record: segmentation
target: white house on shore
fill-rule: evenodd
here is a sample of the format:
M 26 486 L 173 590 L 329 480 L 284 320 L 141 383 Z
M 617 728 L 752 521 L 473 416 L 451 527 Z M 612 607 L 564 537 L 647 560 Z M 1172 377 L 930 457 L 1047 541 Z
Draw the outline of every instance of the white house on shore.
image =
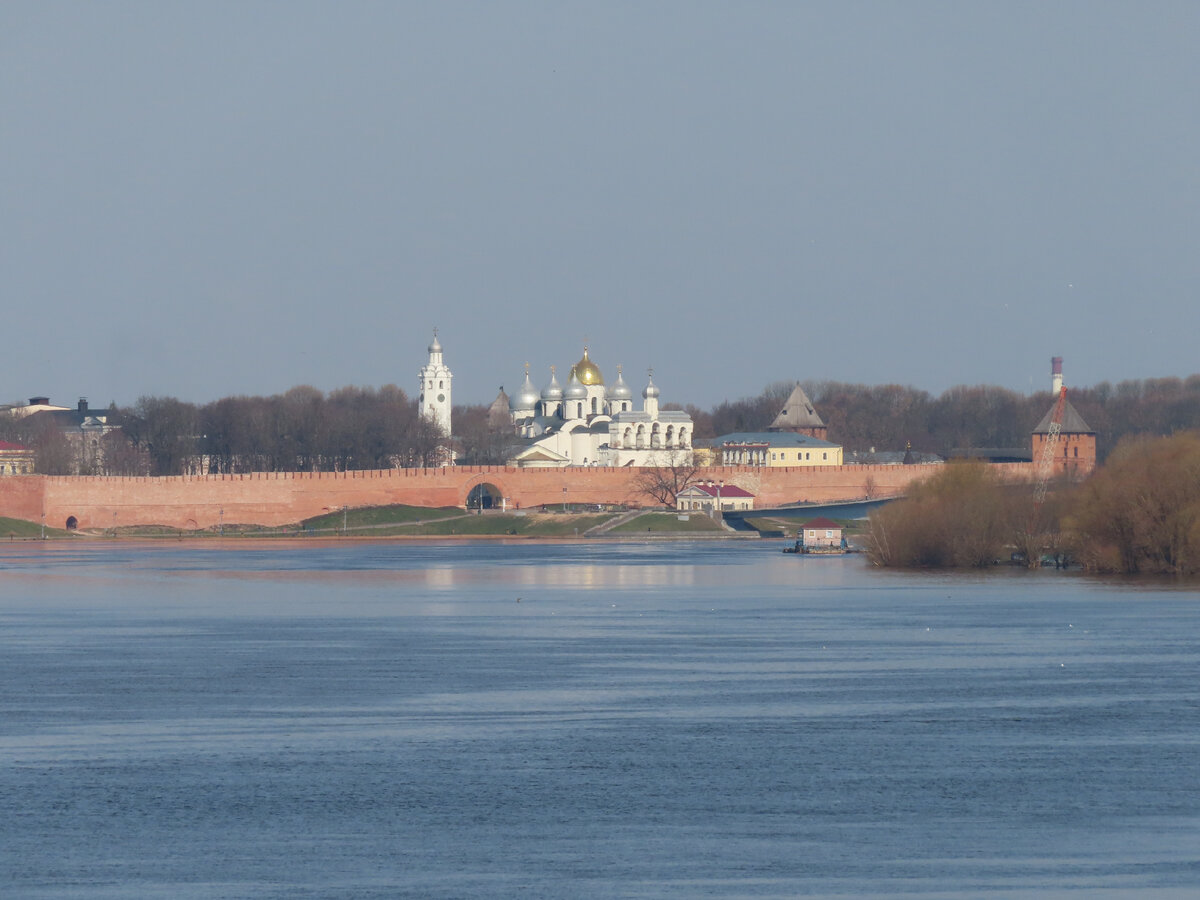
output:
M 676 506 L 679 511 L 699 511 L 703 512 L 749 510 L 754 508 L 755 495 L 734 484 L 715 483 L 711 482 L 695 483 L 678 492 L 676 496 Z

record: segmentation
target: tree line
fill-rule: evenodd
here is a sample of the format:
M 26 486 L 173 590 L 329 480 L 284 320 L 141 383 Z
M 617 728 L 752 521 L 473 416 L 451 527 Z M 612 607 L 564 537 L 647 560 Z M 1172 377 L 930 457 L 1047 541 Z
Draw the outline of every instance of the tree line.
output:
M 887 505 L 872 515 L 867 532 L 867 551 L 875 565 L 898 567 L 985 567 L 1012 555 L 1034 568 L 1049 559 L 1058 565 L 1073 560 L 1089 571 L 1102 573 L 1200 575 L 1200 432 L 1186 431 L 1167 437 L 1133 436 L 1122 439 L 1105 465 L 1080 484 L 1061 484 L 1039 505 L 1029 484 L 1004 484 L 994 468 L 978 463 L 952 463 L 934 477 L 912 487 L 906 498 Z
M 99 439 L 96 453 L 85 446 L 85 437 L 69 429 L 64 431 L 43 414 L 5 420 L 0 437 L 26 444 L 35 451 L 38 472 L 49 474 L 163 475 L 301 471 L 323 472 L 437 465 L 446 439 L 438 425 L 418 414 L 416 404 L 402 389 L 389 385 L 378 389 L 347 387 L 327 393 L 305 385 L 274 396 L 234 396 L 199 405 L 166 396 L 145 396 L 128 408 L 110 407 L 105 414 L 114 429 Z
M 953 450 L 992 448 L 1029 448 L 1031 431 L 1052 407 L 1055 399 L 1048 391 L 1026 395 L 996 386 L 957 386 L 936 397 L 925 391 L 895 384 L 874 386 L 827 381 L 801 383 L 828 428 L 829 439 L 841 444 L 847 451 L 902 450 L 909 444 L 916 450 L 950 456 Z M 1182 430 L 1200 429 L 1200 374 L 1181 379 L 1175 377 L 1125 381 L 1068 389 L 1069 401 L 1097 435 L 1098 451 L 1102 459 L 1126 436 L 1136 434 L 1169 435 Z M 724 402 L 706 411 L 693 406 L 686 407 L 695 424 L 695 440 L 732 432 L 763 430 L 780 411 L 794 383 L 772 384 L 756 397 Z
M 275 396 L 231 396 L 200 405 L 165 396 L 143 396 L 132 407 L 108 409 L 109 423 L 120 428 L 104 436 L 93 452 L 83 453 L 43 416 L 0 418 L 0 438 L 25 444 L 35 450 L 38 471 L 47 474 L 167 475 L 199 472 L 322 471 L 437 465 L 446 440 L 434 424 L 418 414 L 416 402 L 397 386 L 377 388 L 346 387 L 326 393 L 304 385 Z M 852 451 L 913 449 L 948 456 L 956 449 L 1029 448 L 1031 431 L 1054 403 L 1049 392 L 1024 395 L 996 386 L 960 386 L 936 396 L 912 387 L 820 381 L 802 384 L 828 427 L 829 439 Z M 1125 436 L 1135 434 L 1165 435 L 1200 426 L 1200 374 L 1185 378 L 1147 379 L 1069 389 L 1070 401 L 1096 433 L 1101 460 Z M 725 433 L 764 430 L 780 412 L 795 383 L 781 382 L 767 386 L 758 396 L 722 402 L 706 410 L 688 404 L 697 444 Z M 502 465 L 521 444 L 506 421 L 492 421 L 486 405 L 455 406 L 452 418 L 456 457 L 467 465 Z

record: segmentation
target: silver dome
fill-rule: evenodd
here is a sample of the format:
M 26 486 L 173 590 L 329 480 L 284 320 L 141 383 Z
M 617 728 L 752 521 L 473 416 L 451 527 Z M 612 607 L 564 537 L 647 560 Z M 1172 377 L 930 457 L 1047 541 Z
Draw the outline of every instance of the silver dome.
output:
M 624 400 L 631 400 L 633 395 L 632 391 L 623 379 L 620 366 L 618 366 L 618 375 L 616 381 L 608 393 L 609 399 Z
M 579 379 L 577 375 L 576 370 L 572 368 L 569 382 L 564 394 L 564 398 L 568 400 L 579 400 L 586 399 L 588 395 L 587 389 Z
M 563 400 L 563 390 L 557 381 L 555 372 L 553 367 L 551 367 L 552 375 L 550 383 L 545 387 L 541 395 L 541 399 L 545 401 L 552 402 Z
M 539 402 L 540 396 L 530 378 L 527 370 L 525 374 L 524 382 L 514 396 L 512 403 L 512 408 L 519 410 L 533 410 Z

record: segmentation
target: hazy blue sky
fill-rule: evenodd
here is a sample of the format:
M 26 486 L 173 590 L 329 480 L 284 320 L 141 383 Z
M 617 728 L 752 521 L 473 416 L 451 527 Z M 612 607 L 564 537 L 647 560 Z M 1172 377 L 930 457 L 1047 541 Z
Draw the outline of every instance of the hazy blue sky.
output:
M 538 385 L 579 358 L 583 342 L 610 379 L 620 362 L 635 389 L 652 365 L 664 399 L 708 406 L 788 378 L 911 384 L 935 393 L 960 383 L 1047 390 L 1050 355 L 1065 356 L 1068 384 L 1196 373 L 1200 273 L 1200 3 L 1004 2 L 354 3 L 5 2 L 0 6 L 0 273 L 5 333 L 0 402 L 46 393 L 58 402 L 129 403 L 148 393 L 203 402 L 230 394 L 273 394 L 292 386 L 399 385 L 411 394 L 434 325 L 439 327 L 459 402 L 490 402 L 500 384 L 515 390 L 527 359 Z

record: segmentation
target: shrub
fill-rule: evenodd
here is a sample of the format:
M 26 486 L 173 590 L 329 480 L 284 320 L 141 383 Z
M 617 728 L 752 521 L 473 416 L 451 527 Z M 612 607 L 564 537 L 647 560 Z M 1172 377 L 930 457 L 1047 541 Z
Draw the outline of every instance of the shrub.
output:
M 885 506 L 872 515 L 868 527 L 868 556 L 875 565 L 902 567 L 982 567 L 992 564 L 1004 554 L 1005 546 L 1028 516 L 1031 506 L 1026 486 L 1017 494 L 1003 484 L 993 468 L 978 462 L 951 463 L 935 476 L 914 486 L 906 499 Z
M 1075 494 L 1069 522 L 1081 561 L 1087 569 L 1099 572 L 1194 574 L 1200 572 L 1200 434 L 1188 432 L 1165 438 L 1136 438 L 1123 440 L 1105 463 Z

